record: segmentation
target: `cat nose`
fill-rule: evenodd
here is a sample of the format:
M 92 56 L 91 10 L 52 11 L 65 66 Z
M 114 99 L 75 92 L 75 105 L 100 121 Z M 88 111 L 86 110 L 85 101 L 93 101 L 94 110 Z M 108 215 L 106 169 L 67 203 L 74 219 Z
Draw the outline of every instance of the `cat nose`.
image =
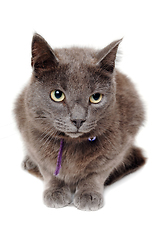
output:
M 75 119 L 71 120 L 72 122 L 77 128 L 78 129 L 81 127 L 86 120 L 82 119 Z

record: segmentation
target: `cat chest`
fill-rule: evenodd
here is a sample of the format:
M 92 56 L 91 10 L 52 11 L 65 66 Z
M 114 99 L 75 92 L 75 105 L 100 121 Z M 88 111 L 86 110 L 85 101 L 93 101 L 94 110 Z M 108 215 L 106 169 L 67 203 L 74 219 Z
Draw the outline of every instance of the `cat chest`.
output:
M 87 148 L 86 146 L 82 145 L 77 146 L 75 145 L 64 144 L 61 161 L 61 166 L 59 170 L 58 176 L 60 177 L 67 178 L 74 178 L 84 174 L 85 170 L 90 163 L 91 162 L 92 162 L 97 152 L 95 148 L 94 149 L 94 150 L 90 147 Z M 57 153 L 56 162 L 54 160 L 54 169 L 58 166 L 56 166 L 58 163 L 58 157 L 59 153 Z
M 106 148 L 101 148 L 97 141 L 93 142 L 85 141 L 87 142 L 76 144 L 70 143 L 66 143 L 64 140 L 64 143 L 60 165 L 57 176 L 59 178 L 65 180 L 65 182 L 74 182 L 79 180 L 79 179 L 84 177 L 91 172 L 95 172 L 95 170 L 101 168 L 101 166 L 103 171 L 104 164 L 105 162 L 104 155 L 106 155 L 107 150 Z M 39 155 L 37 159 L 41 160 L 40 161 L 39 163 L 49 172 L 54 175 L 57 168 L 57 166 L 58 162 L 57 162 L 60 149 L 60 142 L 53 143 L 51 142 L 48 144 L 43 144 L 39 146 L 38 155 Z M 105 149 L 105 154 L 103 151 Z

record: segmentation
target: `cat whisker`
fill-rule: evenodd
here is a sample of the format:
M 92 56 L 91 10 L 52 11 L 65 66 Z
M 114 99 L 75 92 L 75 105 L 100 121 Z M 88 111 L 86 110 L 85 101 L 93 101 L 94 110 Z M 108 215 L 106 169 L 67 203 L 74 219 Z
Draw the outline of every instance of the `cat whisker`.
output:
M 53 152 L 48 150 L 51 149 L 52 148 L 48 145 L 51 143 L 49 142 L 53 141 L 52 146 L 55 144 L 53 143 L 57 140 L 53 137 L 55 137 L 57 133 L 58 132 L 52 131 L 49 136 L 45 142 L 42 146 L 43 146 L 43 150 L 45 153 L 46 157 L 52 156 L 51 155 L 52 153 Z M 49 146 L 49 148 L 49 149 L 46 148 Z
M 47 134 L 48 136 L 48 137 L 44 143 L 41 145 L 44 146 L 51 137 L 52 136 Z M 50 135 L 52 133 L 51 131 Z
M 49 134 L 52 129 L 50 129 L 50 125 L 43 133 L 40 137 L 41 137 L 40 142 L 42 142 L 45 137 Z
M 42 137 L 41 142 L 46 138 L 44 137 L 48 136 L 44 143 L 42 144 L 44 152 L 46 151 L 48 146 L 51 141 L 53 141 L 53 145 L 56 140 L 56 138 L 53 138 L 57 135 L 57 131 L 54 130 L 56 129 L 51 129 L 51 130 L 47 132 L 43 138 Z
M 56 125 L 56 129 L 61 132 L 71 132 L 74 131 L 67 126 L 62 126 Z
M 93 121 L 95 122 L 92 122 L 86 125 L 88 127 L 96 127 L 97 126 L 97 122 Z
M 48 138 L 47 137 L 47 141 L 42 145 L 44 146 L 45 144 L 46 149 L 51 141 L 52 141 L 56 134 L 55 132 L 52 132 Z M 55 139 L 54 138 L 54 140 L 55 140 Z M 47 144 L 47 142 L 48 142 L 48 143 Z
M 35 117 L 35 119 L 46 119 L 48 117 L 44 116 L 39 116 Z
M 67 124 L 65 123 L 67 122 L 60 120 L 62 119 L 58 120 L 60 119 L 57 120 L 57 118 L 54 123 L 55 123 L 55 125 L 56 129 L 62 132 L 71 132 L 74 130 Z

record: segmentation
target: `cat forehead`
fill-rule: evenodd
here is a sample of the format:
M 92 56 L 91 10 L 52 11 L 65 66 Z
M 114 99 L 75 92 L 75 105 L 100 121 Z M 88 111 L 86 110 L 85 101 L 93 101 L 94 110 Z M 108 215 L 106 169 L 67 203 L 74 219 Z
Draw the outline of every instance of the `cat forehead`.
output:
M 89 48 L 85 48 L 73 47 L 71 48 L 66 48 L 58 49 L 54 49 L 54 51 L 60 62 L 66 64 L 78 64 L 83 63 L 81 64 L 86 64 L 90 63 L 90 64 L 95 62 L 95 50 Z
M 61 71 L 56 73 L 58 74 L 57 78 L 63 86 L 63 89 L 74 89 L 77 93 L 85 91 L 94 92 L 95 88 L 103 87 L 105 88 L 107 84 L 107 76 L 105 73 L 105 77 L 101 76 L 102 75 L 101 71 L 97 65 L 96 66 L 97 60 L 96 58 L 97 52 L 95 49 L 90 48 L 86 48 L 72 47 L 73 48 L 68 48 L 54 49 L 54 52 L 59 60 L 60 65 L 62 68 L 60 67 Z M 61 74 L 62 71 L 62 77 L 59 77 Z

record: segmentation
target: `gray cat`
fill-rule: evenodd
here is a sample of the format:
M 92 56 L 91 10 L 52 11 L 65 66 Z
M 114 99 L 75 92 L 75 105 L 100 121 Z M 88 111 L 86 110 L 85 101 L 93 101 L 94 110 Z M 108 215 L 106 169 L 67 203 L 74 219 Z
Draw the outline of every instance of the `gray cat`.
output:
M 136 170 L 145 163 L 145 158 L 140 149 L 134 146 L 134 140 L 137 133 L 144 120 L 144 110 L 143 105 L 133 85 L 129 79 L 115 68 L 115 62 L 117 50 L 121 40 L 115 41 L 102 50 L 98 51 L 87 48 L 52 49 L 40 35 L 34 34 L 32 44 L 32 62 L 33 72 L 29 82 L 16 101 L 15 110 L 16 120 L 26 146 L 27 154 L 22 166 L 31 173 L 43 179 L 45 184 L 44 197 L 44 202 L 47 206 L 56 208 L 63 207 L 73 202 L 78 209 L 85 210 L 97 210 L 103 206 L 103 195 L 104 185 L 108 185 L 116 181 L 126 175 Z

